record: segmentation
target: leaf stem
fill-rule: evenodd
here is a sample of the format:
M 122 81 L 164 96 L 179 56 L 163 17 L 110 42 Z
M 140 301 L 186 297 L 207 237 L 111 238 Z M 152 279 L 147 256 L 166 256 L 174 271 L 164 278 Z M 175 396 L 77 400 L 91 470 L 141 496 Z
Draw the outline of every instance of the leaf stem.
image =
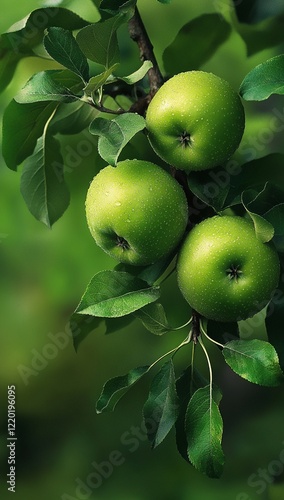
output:
M 149 367 L 147 371 L 148 372 L 159 362 L 164 358 L 169 355 L 173 353 L 174 356 L 178 350 L 182 347 L 187 344 L 191 341 L 191 331 L 186 338 L 176 347 L 164 354 L 152 363 Z
M 199 338 L 199 343 L 201 346 L 203 350 L 207 360 L 209 372 L 209 376 L 210 394 L 210 404 L 211 406 L 213 391 L 213 379 L 212 368 L 209 356 L 207 351 L 205 347 L 201 338 Z
M 206 331 L 206 330 L 203 325 L 201 320 L 200 323 L 200 327 L 201 331 L 208 340 L 217 345 L 221 347 L 222 348 L 224 348 L 224 345 L 220 343 L 217 341 L 216 341 L 210 337 L 209 336 Z
M 195 343 L 192 344 L 191 362 L 191 371 L 190 388 L 190 393 L 192 396 L 193 392 L 193 386 L 194 368 L 194 363 L 195 347 Z

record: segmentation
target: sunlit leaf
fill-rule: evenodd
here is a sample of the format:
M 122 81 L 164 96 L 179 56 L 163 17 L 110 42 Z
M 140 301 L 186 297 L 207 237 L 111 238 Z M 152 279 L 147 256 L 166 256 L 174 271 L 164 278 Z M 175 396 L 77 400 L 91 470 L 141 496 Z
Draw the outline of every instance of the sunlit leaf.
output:
M 221 444 L 223 429 L 223 424 L 221 415 L 218 406 L 213 397 L 210 390 L 209 384 L 208 386 L 198 389 L 193 395 L 188 404 L 185 423 L 188 446 L 187 451 L 189 458 L 193 465 L 201 472 L 205 473 L 209 477 L 214 478 L 218 478 L 222 475 L 224 460 L 224 456 Z
M 60 152 L 60 146 L 57 140 L 48 133 L 45 133 L 38 141 L 34 152 L 25 162 L 21 178 L 21 192 L 30 211 L 34 216 L 37 219 L 50 227 L 60 218 L 68 206 L 70 199 L 69 192 L 63 177 L 64 168 L 63 159 Z
M 159 287 L 155 286 L 151 287 L 144 281 L 125 272 L 107 270 L 97 273 L 90 282 L 77 308 L 76 313 L 85 314 L 103 317 L 120 317 L 131 313 L 158 299 L 159 297 Z
M 89 81 L 89 68 L 86 56 L 82 52 L 77 42 L 70 31 L 59 27 L 50 27 L 44 39 L 44 44 L 45 48 L 52 58 L 81 77 L 84 82 Z
M 280 55 L 270 59 L 265 62 L 260 64 L 257 66 L 247 74 L 242 83 L 240 89 L 240 93 L 245 100 L 251 100 L 260 101 L 266 99 L 273 94 L 277 94 L 284 95 L 284 55 Z
M 225 359 L 231 369 L 243 378 L 251 382 L 265 386 L 276 386 L 283 382 L 283 374 L 279 364 L 278 356 L 274 347 L 268 342 L 256 339 L 251 340 L 234 340 L 228 343 L 224 346 L 223 353 Z
M 118 160 L 118 158 L 122 150 L 135 134 L 145 128 L 145 119 L 140 115 L 133 113 L 124 113 L 111 120 L 99 117 L 92 122 L 89 129 L 92 135 L 99 135 L 98 150 L 101 157 L 109 164 L 115 166 Z

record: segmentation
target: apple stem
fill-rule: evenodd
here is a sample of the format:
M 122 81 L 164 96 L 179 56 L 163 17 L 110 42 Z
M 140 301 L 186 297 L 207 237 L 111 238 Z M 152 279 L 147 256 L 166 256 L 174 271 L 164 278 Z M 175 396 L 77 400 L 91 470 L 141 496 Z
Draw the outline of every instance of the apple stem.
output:
M 198 341 L 198 337 L 199 337 L 201 332 L 200 329 L 200 316 L 198 312 L 194 310 L 192 310 L 192 334 L 191 338 L 195 345 Z

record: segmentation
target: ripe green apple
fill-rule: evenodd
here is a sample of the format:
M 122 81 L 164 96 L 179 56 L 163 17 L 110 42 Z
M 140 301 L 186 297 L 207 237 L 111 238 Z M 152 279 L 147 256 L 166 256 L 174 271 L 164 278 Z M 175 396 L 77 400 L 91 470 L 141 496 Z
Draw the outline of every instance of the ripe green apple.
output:
M 253 222 L 238 216 L 215 216 L 205 220 L 193 228 L 183 243 L 178 257 L 177 268 L 177 273 L 179 288 L 191 307 L 203 316 L 209 319 L 226 322 L 237 321 L 248 318 L 265 307 L 271 298 L 271 294 L 278 285 L 280 269 L 278 254 L 271 243 L 263 243 L 256 237 Z
M 111 256 L 126 264 L 139 265 L 147 265 L 153 263 L 171 252 L 177 246 L 185 232 L 188 218 L 188 210 L 187 201 L 183 190 L 176 180 L 166 171 L 152 163 L 135 159 L 122 161 L 118 163 L 116 167 L 108 166 L 103 169 L 94 178 L 88 190 L 86 201 L 86 212 L 89 229 L 97 244 Z
M 178 74 L 166 81 L 154 96 L 148 107 L 146 118 L 149 140 L 154 150 L 163 160 L 177 168 L 188 172 L 208 169 L 219 165 L 226 161 L 236 150 L 241 140 L 244 131 L 245 119 L 243 106 L 239 96 L 228 82 L 211 73 L 200 71 L 191 71 Z

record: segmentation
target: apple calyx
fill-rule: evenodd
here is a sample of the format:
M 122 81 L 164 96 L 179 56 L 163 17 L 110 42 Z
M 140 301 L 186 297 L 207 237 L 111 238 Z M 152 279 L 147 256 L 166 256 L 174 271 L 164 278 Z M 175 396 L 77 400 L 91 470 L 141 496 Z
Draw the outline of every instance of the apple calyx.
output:
M 122 250 L 129 250 L 130 248 L 130 246 L 126 239 L 122 237 L 117 235 L 116 238 L 116 243 L 117 247 L 122 248 Z
M 230 280 L 234 279 L 235 281 L 239 281 L 238 280 L 243 273 L 239 268 L 241 267 L 238 265 L 231 265 L 227 270 L 226 268 L 227 275 L 229 279 Z
M 185 148 L 191 145 L 191 137 L 189 133 L 187 131 L 183 131 L 181 135 L 178 138 L 179 141 L 182 147 Z

